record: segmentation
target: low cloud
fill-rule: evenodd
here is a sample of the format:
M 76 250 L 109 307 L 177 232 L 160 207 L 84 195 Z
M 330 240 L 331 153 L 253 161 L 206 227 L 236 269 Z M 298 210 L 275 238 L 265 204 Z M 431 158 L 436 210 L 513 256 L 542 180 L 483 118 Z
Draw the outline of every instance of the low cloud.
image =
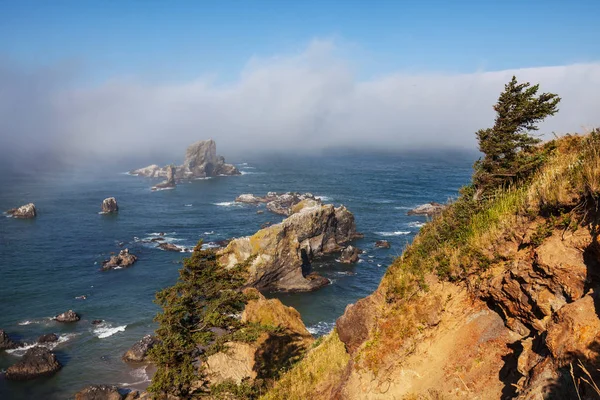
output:
M 312 152 L 330 148 L 367 148 L 393 150 L 421 148 L 476 148 L 474 131 L 493 124 L 494 113 L 492 107 L 503 87 L 513 74 L 520 80 L 541 83 L 541 90 L 558 93 L 563 99 L 558 114 L 542 125 L 542 131 L 548 134 L 581 131 L 583 127 L 600 126 L 600 63 L 461 74 L 399 72 L 364 80 L 357 79 L 354 62 L 336 56 L 335 42 L 314 40 L 302 53 L 250 60 L 234 83 L 220 84 L 209 77 L 176 84 L 152 84 L 131 80 L 115 79 L 94 87 L 77 87 L 70 68 L 24 72 L 5 62 L 0 62 L 0 155 L 26 159 L 26 154 L 56 154 L 71 160 L 88 161 L 95 158 L 106 161 L 158 157 L 180 159 L 187 144 L 201 139 L 214 138 L 222 155 L 238 157 L 248 151 L 279 151 Z

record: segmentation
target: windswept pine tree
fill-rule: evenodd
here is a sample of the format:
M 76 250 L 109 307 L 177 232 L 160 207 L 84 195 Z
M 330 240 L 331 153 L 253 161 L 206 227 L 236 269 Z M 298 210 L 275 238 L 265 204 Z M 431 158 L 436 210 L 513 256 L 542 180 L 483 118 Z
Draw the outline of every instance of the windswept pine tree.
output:
M 557 106 L 561 99 L 558 95 L 551 93 L 543 93 L 538 96 L 539 84 L 531 86 L 529 82 L 519 83 L 514 75 L 512 80 L 506 85 L 497 102 L 493 107 L 497 114 L 493 128 L 480 129 L 476 134 L 479 144 L 479 149 L 485 156 L 474 164 L 475 171 L 473 182 L 479 193 L 485 193 L 530 175 L 541 163 L 543 154 L 534 150 L 541 140 L 531 134 L 539 129 L 537 124 L 549 116 L 555 115 L 558 111 Z

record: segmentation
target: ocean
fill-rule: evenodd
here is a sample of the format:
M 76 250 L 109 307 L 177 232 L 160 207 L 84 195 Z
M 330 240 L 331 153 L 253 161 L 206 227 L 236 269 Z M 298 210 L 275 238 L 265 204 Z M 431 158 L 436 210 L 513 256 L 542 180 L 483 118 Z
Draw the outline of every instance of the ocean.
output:
M 365 251 L 355 265 L 341 264 L 331 255 L 312 264 L 315 271 L 331 280 L 330 285 L 311 293 L 265 293 L 297 309 L 311 333 L 317 336 L 329 332 L 347 305 L 371 293 L 378 285 L 387 267 L 413 238 L 428 218 L 405 215 L 409 209 L 429 201 L 444 202 L 457 196 L 458 188 L 469 182 L 476 153 L 409 152 L 398 154 L 338 154 L 305 157 L 291 156 L 237 161 L 243 176 L 219 177 L 182 183 L 176 189 L 152 192 L 150 188 L 157 180 L 131 176 L 122 171 L 142 166 L 110 167 L 101 172 L 45 172 L 24 178 L 5 175 L 0 180 L 0 211 L 34 201 L 39 215 L 35 220 L 20 220 L 0 215 L 0 326 L 13 338 L 32 344 L 42 333 L 56 333 L 60 339 L 53 349 L 64 368 L 53 376 L 22 382 L 11 382 L 0 378 L 0 399 L 68 399 L 88 384 L 114 384 L 125 388 L 142 389 L 148 385 L 151 371 L 144 366 L 125 364 L 120 357 L 133 343 L 155 329 L 153 318 L 159 308 L 152 302 L 156 291 L 176 283 L 181 261 L 187 254 L 162 251 L 146 241 L 162 233 L 168 242 L 190 248 L 202 239 L 206 243 L 253 234 L 266 222 L 279 222 L 283 217 L 267 212 L 257 215 L 258 206 L 237 204 L 233 201 L 239 194 L 295 191 L 313 193 L 327 203 L 343 204 L 355 215 L 358 231 L 365 235 L 354 244 Z M 102 261 L 122 248 L 127 248 L 140 259 L 129 269 L 100 271 Z M 102 199 L 116 196 L 120 209 L 117 215 L 99 214 Z M 53 316 L 71 309 L 83 317 L 77 323 L 63 324 L 50 320 Z M 26 349 L 0 352 L 0 370 L 16 362 Z M 391 243 L 391 249 L 375 249 L 374 243 L 383 238 Z M 90 324 L 95 319 L 105 320 L 99 325 Z

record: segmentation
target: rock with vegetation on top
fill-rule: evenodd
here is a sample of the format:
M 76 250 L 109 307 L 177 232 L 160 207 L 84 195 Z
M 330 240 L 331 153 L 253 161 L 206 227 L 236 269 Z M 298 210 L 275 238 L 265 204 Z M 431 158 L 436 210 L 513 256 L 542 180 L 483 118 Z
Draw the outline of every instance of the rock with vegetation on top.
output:
M 158 339 L 151 335 L 147 335 L 133 345 L 123 356 L 123 360 L 129 362 L 142 362 L 146 361 L 148 357 L 148 353 L 152 348 L 158 341 Z
M 58 341 L 58 339 L 59 339 L 57 335 L 53 333 L 48 333 L 50 334 L 45 334 L 39 337 L 37 341 L 39 343 L 50 343 Z
M 185 159 L 183 165 L 175 168 L 175 179 L 188 179 L 212 177 L 222 175 L 239 175 L 241 174 L 235 166 L 225 163 L 224 157 L 216 155 L 216 144 L 214 140 L 209 140 L 199 141 L 192 144 L 186 149 Z M 156 165 L 151 165 L 147 167 L 131 171 L 130 174 L 155 178 L 160 177 L 168 178 L 169 167 L 161 168 Z
M 13 341 L 9 336 L 4 330 L 0 329 L 0 350 L 4 350 L 13 349 L 19 347 L 19 343 Z
M 113 213 L 118 212 L 118 205 L 115 197 L 110 197 L 103 200 L 101 208 L 103 213 Z
M 355 263 L 359 261 L 359 254 L 361 254 L 361 250 L 353 246 L 348 246 L 342 250 L 342 252 L 340 256 L 340 262 L 343 263 L 348 264 Z
M 80 320 L 80 316 L 72 310 L 69 310 L 61 314 L 55 316 L 53 319 L 59 322 L 76 322 Z
M 75 396 L 75 400 L 123 400 L 124 396 L 120 393 L 118 387 L 110 385 L 90 385 L 78 392 Z
M 130 253 L 128 249 L 123 249 L 116 255 L 111 256 L 109 260 L 105 260 L 102 265 L 102 270 L 106 270 L 118 268 L 126 268 L 132 265 L 137 261 L 137 257 Z
M 218 251 L 219 262 L 227 268 L 233 268 L 236 264 L 251 260 L 248 277 L 248 285 L 261 289 L 289 291 L 307 291 L 319 288 L 329 282 L 324 278 L 310 275 L 310 263 L 314 258 L 327 254 L 339 252 L 350 242 L 358 236 L 353 214 L 343 206 L 336 208 L 332 205 L 322 205 L 310 199 L 306 199 L 292 207 L 292 215 L 280 223 L 262 229 L 250 237 L 239 238 L 231 241 L 227 247 Z
M 434 216 L 440 214 L 446 207 L 446 205 L 434 202 L 421 205 L 407 212 L 407 215 L 415 215 Z
M 37 217 L 37 211 L 35 206 L 32 202 L 17 208 L 13 208 L 5 212 L 15 218 L 27 219 L 31 219 Z
M 62 366 L 54 354 L 44 347 L 37 346 L 28 350 L 23 356 L 20 361 L 10 367 L 6 371 L 6 378 L 10 380 L 27 380 L 56 373 Z

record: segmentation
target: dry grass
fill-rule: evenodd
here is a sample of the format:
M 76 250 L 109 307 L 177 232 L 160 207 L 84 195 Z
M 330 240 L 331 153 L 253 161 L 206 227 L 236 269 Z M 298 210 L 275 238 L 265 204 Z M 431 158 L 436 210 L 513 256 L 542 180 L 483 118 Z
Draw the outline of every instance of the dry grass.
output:
M 260 398 L 263 400 L 294 400 L 317 399 L 322 391 L 334 385 L 349 361 L 349 356 L 346 352 L 344 344 L 340 340 L 335 330 L 323 338 L 320 344 L 308 352 L 304 359 L 283 375 L 267 393 Z

